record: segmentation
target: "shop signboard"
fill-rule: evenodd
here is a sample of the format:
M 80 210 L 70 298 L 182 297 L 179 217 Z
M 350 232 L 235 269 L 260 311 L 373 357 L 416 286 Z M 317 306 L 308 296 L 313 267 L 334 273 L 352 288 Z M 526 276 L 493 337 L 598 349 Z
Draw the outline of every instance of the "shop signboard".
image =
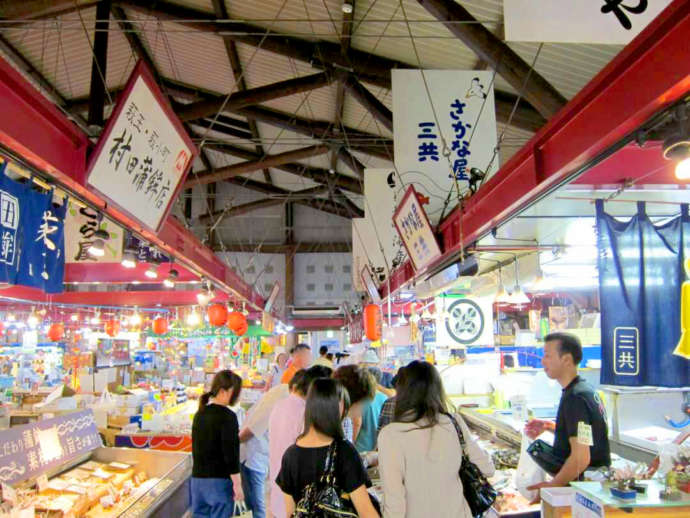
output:
M 485 347 L 494 345 L 493 320 L 493 296 L 485 297 L 459 297 L 455 298 L 445 297 L 437 297 L 434 304 L 437 309 L 436 320 L 436 345 L 443 347 L 465 347 L 480 346 Z
M 94 415 L 90 409 L 11 428 L 0 432 L 0 483 L 13 484 L 32 478 L 56 468 L 83 455 L 92 450 L 102 446 L 102 442 L 96 426 Z
M 270 312 L 274 305 L 280 291 L 280 283 L 276 281 L 273 286 L 269 295 L 266 300 L 264 307 L 264 312 Z
M 395 164 L 398 171 L 394 178 L 402 188 L 414 184 L 420 194 L 429 199 L 426 210 L 432 224 L 437 225 L 443 213 L 457 204 L 458 192 L 462 196 L 469 194 L 471 170 L 476 169 L 490 176 L 498 170 L 497 135 L 492 72 L 471 70 L 396 70 L 391 71 L 392 79 Z
M 575 2 L 571 0 L 503 0 L 506 41 L 552 42 L 614 44 L 623 45 L 627 44 L 670 4 L 673 0 L 579 0 Z
M 359 313 L 351 318 L 348 324 L 349 342 L 353 344 L 358 344 L 362 342 L 364 337 L 363 320 L 362 313 Z
M 159 230 L 180 190 L 197 151 L 181 123 L 164 97 L 144 62 L 140 60 L 129 79 L 121 98 L 109 120 L 89 163 L 87 181 L 89 186 L 99 192 L 114 205 L 149 230 L 155 232 Z
M 416 270 L 422 270 L 442 255 L 435 236 L 415 188 L 411 184 L 393 216 L 393 222 L 411 261 Z
M 108 218 L 103 217 L 99 212 L 91 208 L 69 201 L 67 208 L 65 219 L 65 259 L 67 263 L 120 263 L 122 258 L 124 235 L 124 230 Z M 93 243 L 96 230 L 105 230 L 108 234 L 108 238 L 104 239 L 104 255 L 100 257 L 89 255 L 88 250 Z

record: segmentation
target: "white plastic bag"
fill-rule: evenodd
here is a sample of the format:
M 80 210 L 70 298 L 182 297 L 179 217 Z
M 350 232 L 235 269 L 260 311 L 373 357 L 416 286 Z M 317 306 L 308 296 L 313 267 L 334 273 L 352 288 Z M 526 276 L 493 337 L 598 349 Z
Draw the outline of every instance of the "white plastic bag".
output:
M 528 491 L 527 487 L 544 481 L 546 474 L 536 463 L 527 452 L 527 450 L 532 441 L 524 433 L 522 434 L 521 451 L 517 469 L 515 474 L 514 483 L 520 494 L 529 501 L 533 501 L 539 494 L 538 490 Z

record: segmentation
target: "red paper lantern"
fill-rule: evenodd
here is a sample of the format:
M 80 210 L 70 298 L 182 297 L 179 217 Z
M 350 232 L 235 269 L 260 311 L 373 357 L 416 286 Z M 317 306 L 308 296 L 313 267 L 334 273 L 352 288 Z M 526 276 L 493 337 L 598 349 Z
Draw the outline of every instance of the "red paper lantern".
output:
M 120 322 L 116 320 L 107 320 L 104 326 L 104 330 L 107 335 L 111 337 L 115 337 L 119 334 L 121 326 Z
M 57 342 L 61 340 L 64 336 L 65 331 L 64 324 L 60 323 L 53 323 L 49 328 L 47 335 L 51 342 Z
M 0 335 L 4 334 L 4 329 L 5 331 L 4 325 L 1 321 L 0 324 Z
M 372 341 L 377 341 L 381 339 L 382 329 L 382 319 L 381 310 L 379 306 L 375 304 L 368 304 L 363 311 L 363 321 L 365 334 L 368 339 Z
M 168 331 L 168 323 L 167 319 L 161 317 L 157 317 L 153 322 L 152 326 L 153 332 L 157 335 L 165 335 Z
M 238 336 L 243 336 L 248 330 L 248 325 L 245 318 L 244 322 L 237 327 L 237 328 L 233 329 L 233 332 Z
M 228 314 L 226 306 L 222 304 L 214 304 L 208 307 L 207 313 L 209 321 L 212 326 L 221 326 L 225 324 L 228 318 Z
M 228 315 L 227 321 L 227 325 L 236 335 L 238 330 L 243 327 L 248 328 L 246 317 L 242 312 L 234 311 Z

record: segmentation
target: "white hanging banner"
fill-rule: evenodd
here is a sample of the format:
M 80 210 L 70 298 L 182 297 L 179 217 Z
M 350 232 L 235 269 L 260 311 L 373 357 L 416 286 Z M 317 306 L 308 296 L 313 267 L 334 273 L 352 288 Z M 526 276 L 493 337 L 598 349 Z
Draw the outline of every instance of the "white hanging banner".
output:
M 124 236 L 124 229 L 107 218 L 100 218 L 99 212 L 87 207 L 81 207 L 70 201 L 67 208 L 65 219 L 65 263 L 119 263 L 122 259 Z M 94 235 L 97 230 L 104 230 L 108 232 L 109 238 L 104 240 L 105 248 L 105 254 L 101 257 L 95 257 L 87 253 L 95 238 Z
M 505 37 L 507 41 L 590 43 L 611 44 L 627 44 L 670 4 L 671 0 L 504 0 Z
M 164 97 L 144 63 L 140 61 L 132 73 L 124 91 L 100 138 L 89 165 L 87 176 L 88 185 L 98 191 L 113 204 L 151 231 L 158 232 L 182 185 L 188 169 L 197 153 L 196 149 L 181 123 Z
M 417 191 L 430 200 L 424 208 L 432 225 L 437 225 L 446 205 L 445 215 L 457 205 L 458 198 L 453 177 L 457 178 L 461 193 L 467 193 L 471 169 L 476 168 L 490 176 L 498 169 L 498 155 L 494 159 L 497 137 L 494 96 L 491 72 L 481 71 L 439 70 L 397 70 L 392 70 L 395 163 L 400 174 L 401 184 L 398 189 L 404 192 L 411 183 Z M 444 139 L 447 146 L 444 153 Z

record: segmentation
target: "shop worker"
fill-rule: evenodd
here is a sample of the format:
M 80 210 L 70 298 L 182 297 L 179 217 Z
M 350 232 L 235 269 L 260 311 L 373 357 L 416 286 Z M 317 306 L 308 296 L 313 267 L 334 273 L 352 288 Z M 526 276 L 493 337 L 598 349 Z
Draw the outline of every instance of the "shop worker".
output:
M 300 370 L 309 368 L 312 362 L 311 348 L 305 344 L 297 344 L 291 351 L 291 362 L 290 364 L 283 374 L 281 379 L 281 383 L 288 384 L 296 372 Z
M 533 420 L 528 423 L 526 429 L 528 436 L 535 438 L 547 429 L 555 432 L 553 454 L 558 457 L 564 459 L 564 464 L 551 481 L 537 484 L 527 489 L 534 490 L 544 487 L 554 487 L 567 486 L 570 482 L 575 481 L 589 468 L 596 468 L 610 465 L 611 461 L 605 410 L 600 397 L 590 385 L 578 376 L 577 369 L 583 355 L 580 340 L 573 335 L 565 333 L 553 333 L 546 336 L 542 363 L 547 376 L 558 381 L 563 388 L 555 425 L 549 421 Z

